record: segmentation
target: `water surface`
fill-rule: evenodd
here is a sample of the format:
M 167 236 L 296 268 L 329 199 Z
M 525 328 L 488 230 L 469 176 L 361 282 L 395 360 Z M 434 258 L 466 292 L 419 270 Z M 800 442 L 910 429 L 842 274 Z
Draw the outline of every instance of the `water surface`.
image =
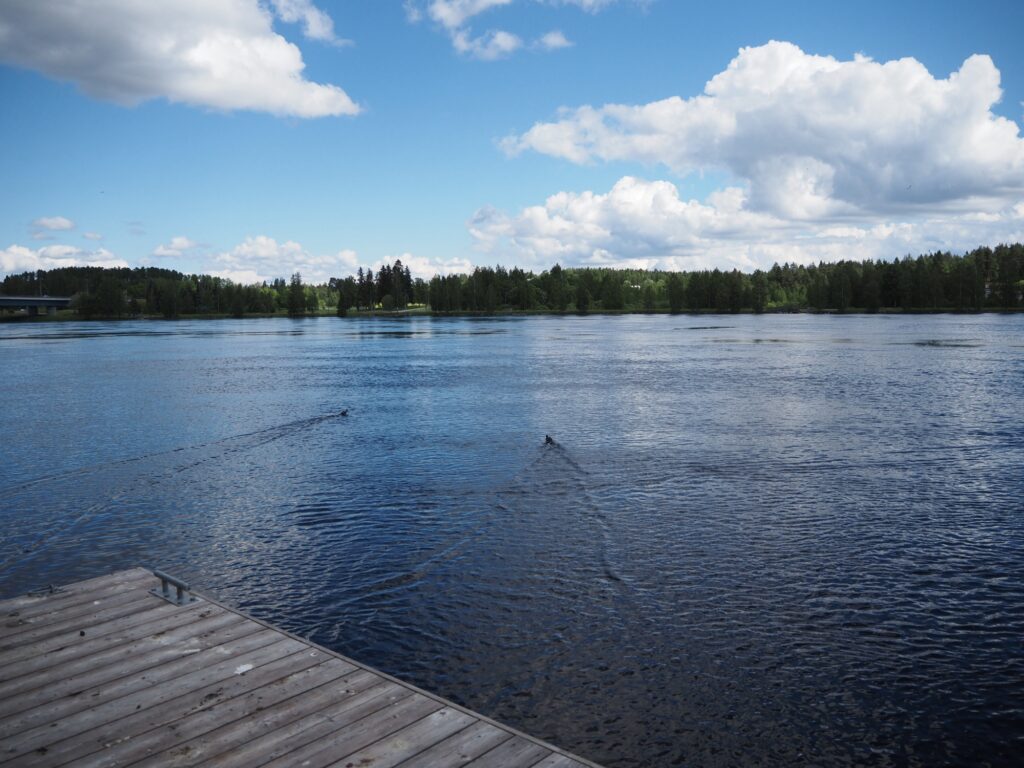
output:
M 143 564 L 175 572 L 233 605 L 609 766 L 898 765 L 1012 765 L 1024 751 L 1024 316 L 688 316 L 476 319 L 274 320 L 0 325 L 0 596 Z

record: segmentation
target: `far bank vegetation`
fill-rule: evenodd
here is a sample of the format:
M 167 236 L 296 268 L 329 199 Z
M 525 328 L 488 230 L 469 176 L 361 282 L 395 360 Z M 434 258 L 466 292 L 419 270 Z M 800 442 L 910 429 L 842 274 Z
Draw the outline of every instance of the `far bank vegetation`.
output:
M 72 296 L 75 314 L 86 317 L 119 317 L 248 316 L 392 313 L 622 312 L 949 311 L 1015 310 L 1024 307 L 1024 244 L 981 247 L 962 255 L 940 252 L 888 261 L 845 261 L 812 265 L 783 264 L 750 273 L 715 269 L 686 272 L 601 268 L 563 268 L 557 265 L 538 274 L 515 267 L 478 267 L 470 273 L 419 279 L 400 260 L 377 270 L 359 268 L 356 274 L 313 285 L 304 283 L 300 274 L 248 286 L 210 275 L 189 275 L 168 269 L 73 267 L 10 275 L 1 282 L 0 294 Z

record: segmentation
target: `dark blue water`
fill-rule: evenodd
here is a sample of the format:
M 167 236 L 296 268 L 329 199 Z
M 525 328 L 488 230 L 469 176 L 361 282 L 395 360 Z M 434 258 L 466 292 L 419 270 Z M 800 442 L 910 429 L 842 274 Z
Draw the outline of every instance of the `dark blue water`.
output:
M 895 765 L 1013 765 L 1024 755 L 1024 316 L 716 316 L 415 320 L 278 320 L 0 325 L 0 594 L 4 596 L 142 564 L 172 571 L 238 607 L 610 766 Z

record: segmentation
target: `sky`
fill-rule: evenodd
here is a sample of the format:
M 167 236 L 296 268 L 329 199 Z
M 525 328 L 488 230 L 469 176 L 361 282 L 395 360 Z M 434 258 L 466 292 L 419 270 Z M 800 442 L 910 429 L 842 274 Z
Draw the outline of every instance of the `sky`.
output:
M 317 0 L 2 0 L 0 12 L 0 274 L 73 265 L 157 266 L 251 282 L 300 273 L 311 283 L 400 259 L 421 277 L 498 264 L 542 270 L 552 265 L 754 270 L 780 263 L 875 259 L 1024 240 L 1024 2 L 695 2 L 680 0 Z

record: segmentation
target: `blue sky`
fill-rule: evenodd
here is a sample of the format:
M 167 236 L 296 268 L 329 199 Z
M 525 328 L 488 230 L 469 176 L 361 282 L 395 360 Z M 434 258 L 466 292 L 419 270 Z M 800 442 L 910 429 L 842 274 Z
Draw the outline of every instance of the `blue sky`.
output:
M 552 265 L 622 264 L 672 268 L 770 266 L 771 262 L 874 258 L 1024 239 L 1024 59 L 1019 42 L 1024 4 L 1010 2 L 698 3 L 667 0 L 362 0 L 316 3 L 304 0 L 187 0 L 141 8 L 127 0 L 6 0 L 0 10 L 0 69 L 3 204 L 0 208 L 0 273 L 70 264 L 149 264 L 250 280 L 285 276 L 295 269 L 316 280 L 400 257 L 422 275 L 497 263 L 542 269 Z

